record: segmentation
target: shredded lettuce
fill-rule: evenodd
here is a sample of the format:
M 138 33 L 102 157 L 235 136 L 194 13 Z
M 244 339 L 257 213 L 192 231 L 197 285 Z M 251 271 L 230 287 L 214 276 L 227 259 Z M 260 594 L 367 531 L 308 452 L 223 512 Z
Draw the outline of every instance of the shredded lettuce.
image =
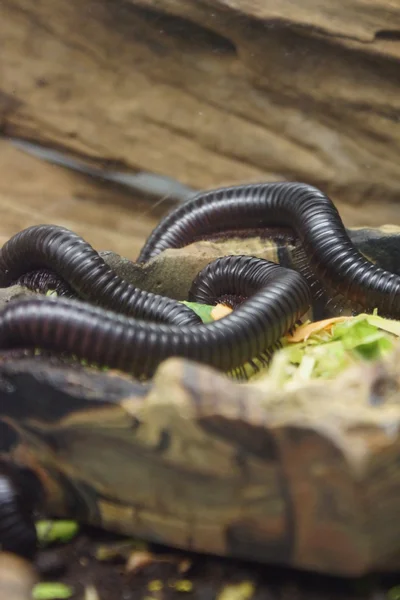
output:
M 268 367 L 257 358 L 245 364 L 241 370 L 241 377 L 244 372 L 250 380 L 267 377 L 273 383 L 280 386 L 290 383 L 296 384 L 314 379 L 330 379 L 335 377 L 346 368 L 363 360 L 376 360 L 382 358 L 392 350 L 397 338 L 400 337 L 400 321 L 379 317 L 375 310 L 374 314 L 361 314 L 355 317 L 329 319 L 316 323 L 304 323 L 304 335 L 301 335 L 301 326 L 293 336 L 286 336 L 280 340 L 282 349 L 276 351 Z M 182 302 L 200 316 L 204 323 L 213 322 L 213 306 L 189 302 Z M 236 370 L 230 374 L 235 377 Z
M 330 379 L 335 377 L 346 368 L 358 363 L 363 360 L 369 361 L 383 358 L 392 350 L 397 339 L 400 335 L 400 322 L 382 318 L 375 315 L 360 314 L 356 317 L 332 324 L 331 328 L 313 333 L 306 340 L 294 343 L 284 342 L 284 347 L 275 353 L 269 369 L 264 369 L 261 376 L 267 376 L 274 384 L 281 386 L 287 383 L 295 384 L 315 379 Z

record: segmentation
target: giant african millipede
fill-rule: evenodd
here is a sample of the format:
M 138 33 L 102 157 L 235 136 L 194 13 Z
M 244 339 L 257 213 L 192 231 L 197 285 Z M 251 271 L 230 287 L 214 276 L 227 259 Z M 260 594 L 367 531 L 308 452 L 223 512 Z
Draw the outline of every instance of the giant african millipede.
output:
M 339 294 L 354 307 L 361 307 L 368 312 L 377 307 L 380 314 L 396 318 L 400 316 L 400 277 L 376 266 L 361 255 L 350 240 L 338 212 L 328 197 L 314 187 L 298 183 L 270 183 L 238 186 L 203 192 L 167 215 L 154 230 L 141 251 L 138 262 L 144 263 L 166 249 L 182 247 L 199 237 L 206 237 L 223 229 L 234 231 L 272 227 L 290 227 L 300 241 L 303 254 L 298 266 L 304 275 L 263 260 L 247 256 L 228 256 L 214 261 L 199 274 L 192 286 L 190 300 L 214 304 L 221 296 L 228 295 L 246 298 L 230 315 L 214 323 L 202 324 L 197 316 L 185 306 L 173 300 L 138 290 L 116 275 L 92 247 L 72 232 L 56 226 L 46 225 L 28 228 L 10 239 L 0 251 L 0 285 L 7 286 L 17 281 L 38 283 L 37 272 L 48 269 L 54 283 L 60 277 L 67 292 L 81 299 L 54 299 L 40 298 L 12 301 L 0 312 L 0 348 L 28 347 L 68 353 L 101 365 L 118 368 L 139 377 L 152 375 L 160 362 L 170 356 L 185 356 L 227 372 L 240 368 L 243 364 L 273 347 L 307 310 L 310 304 L 312 288 L 319 282 L 318 293 Z M 3 524 L 17 528 L 27 519 L 21 512 L 18 493 L 9 474 L 4 472 L 0 479 L 0 538 L 6 546 L 13 545 L 13 537 Z M 4 516 L 11 506 L 12 520 Z M 30 281 L 28 273 L 36 273 Z

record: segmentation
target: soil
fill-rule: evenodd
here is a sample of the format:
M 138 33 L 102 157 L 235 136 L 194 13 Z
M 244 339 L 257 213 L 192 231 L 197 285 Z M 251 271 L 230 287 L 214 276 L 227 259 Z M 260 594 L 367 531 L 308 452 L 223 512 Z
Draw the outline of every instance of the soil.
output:
M 72 587 L 74 591 L 72 600 L 259 600 L 365 600 L 396 600 L 400 598 L 399 577 L 372 575 L 358 580 L 346 580 L 283 568 L 262 566 L 207 556 L 194 555 L 165 548 L 148 546 L 126 539 L 112 537 L 89 529 L 81 532 L 72 542 L 65 545 L 41 550 L 35 561 L 42 581 L 60 582 Z

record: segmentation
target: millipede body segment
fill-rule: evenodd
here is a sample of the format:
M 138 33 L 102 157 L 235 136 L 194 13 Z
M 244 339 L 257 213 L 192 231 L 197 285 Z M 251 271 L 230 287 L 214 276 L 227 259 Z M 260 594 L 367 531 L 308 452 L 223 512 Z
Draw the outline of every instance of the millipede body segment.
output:
M 395 318 L 400 316 L 400 277 L 372 264 L 359 253 L 350 239 L 336 208 L 328 197 L 315 187 L 306 184 L 290 182 L 242 185 L 199 193 L 195 197 L 166 216 L 150 235 L 139 256 L 138 262 L 146 262 L 167 248 L 180 248 L 192 242 L 194 238 L 205 237 L 224 229 L 232 231 L 246 229 L 278 226 L 292 228 L 301 242 L 303 254 L 308 260 L 310 269 L 304 271 L 311 283 L 318 279 L 330 294 L 342 294 L 345 300 L 369 310 L 377 308 L 380 314 Z
M 21 472 L 0 460 L 0 551 L 16 553 L 30 559 L 36 551 L 37 538 L 35 526 L 32 515 L 34 503 L 32 497 L 31 491 L 21 483 Z
M 243 280 L 247 280 L 253 295 L 228 316 L 219 321 L 193 326 L 187 325 L 177 326 L 144 322 L 74 300 L 38 298 L 11 302 L 0 314 L 0 348 L 37 347 L 58 352 L 65 352 L 95 363 L 129 372 L 138 377 L 150 377 L 161 361 L 172 356 L 186 357 L 227 372 L 240 366 L 273 346 L 300 318 L 308 309 L 311 299 L 308 285 L 300 274 L 267 261 L 246 256 L 220 258 L 218 266 L 224 268 L 229 261 L 233 274 L 232 279 L 233 285 L 240 276 L 242 289 L 247 290 Z
M 88 243 L 79 236 L 67 229 L 52 225 L 41 225 L 27 228 L 14 236 L 0 249 L 0 286 L 4 287 L 11 284 L 27 273 L 40 269 L 50 269 L 66 281 L 73 290 L 83 299 L 112 310 L 156 322 L 164 322 L 179 325 L 195 325 L 201 322 L 197 315 L 184 305 L 172 299 L 140 290 L 117 275 Z

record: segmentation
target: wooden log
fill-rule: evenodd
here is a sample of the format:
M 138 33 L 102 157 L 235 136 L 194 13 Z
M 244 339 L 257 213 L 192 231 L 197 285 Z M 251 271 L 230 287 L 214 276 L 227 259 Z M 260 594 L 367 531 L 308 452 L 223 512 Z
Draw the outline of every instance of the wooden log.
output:
M 400 51 L 396 38 L 400 14 L 399 5 L 381 0 L 348 0 L 335 3 L 306 1 L 296 5 L 288 1 L 210 0 L 133 0 L 126 2 L 47 0 L 35 4 L 25 0 L 5 0 L 1 5 L 0 34 L 3 43 L 0 109 L 2 131 L 58 146 L 94 159 L 113 161 L 129 168 L 165 174 L 198 189 L 246 181 L 296 179 L 316 184 L 334 198 L 358 207 L 358 225 L 398 223 L 398 163 L 400 148 Z
M 4 431 L 11 428 L 14 444 L 4 452 L 7 459 L 34 469 L 46 490 L 46 510 L 55 515 L 76 519 L 114 531 L 189 550 L 309 569 L 338 575 L 357 576 L 371 570 L 399 569 L 400 525 L 397 490 L 399 482 L 400 436 L 398 347 L 386 361 L 359 364 L 330 382 L 316 381 L 284 389 L 267 380 L 245 385 L 233 382 L 210 368 L 173 358 L 161 364 L 152 383 L 142 385 L 117 372 L 104 373 L 67 367 L 14 352 L 1 354 L 0 417 Z M 41 402 L 31 401 L 32 389 Z

